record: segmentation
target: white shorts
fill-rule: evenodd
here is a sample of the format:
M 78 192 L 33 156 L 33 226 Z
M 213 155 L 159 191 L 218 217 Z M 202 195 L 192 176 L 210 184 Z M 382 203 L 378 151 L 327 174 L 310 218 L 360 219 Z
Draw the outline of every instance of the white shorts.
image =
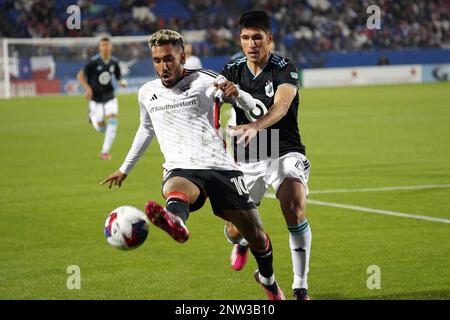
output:
M 104 103 L 98 102 L 91 100 L 89 102 L 89 116 L 92 122 L 104 122 L 106 116 L 113 115 L 117 115 L 118 113 L 118 101 L 116 97 Z
M 291 152 L 277 159 L 268 159 L 253 163 L 240 163 L 239 168 L 244 174 L 244 180 L 250 193 L 250 195 L 256 204 L 260 203 L 268 187 L 272 186 L 277 194 L 279 188 L 286 178 L 296 178 L 304 185 L 307 196 L 309 192 L 308 185 L 308 180 L 310 172 L 310 162 L 303 154 L 296 152 Z

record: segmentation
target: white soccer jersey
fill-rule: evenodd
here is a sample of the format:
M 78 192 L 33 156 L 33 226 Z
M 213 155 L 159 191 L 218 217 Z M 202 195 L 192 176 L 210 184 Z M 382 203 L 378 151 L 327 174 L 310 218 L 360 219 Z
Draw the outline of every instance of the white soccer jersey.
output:
M 166 170 L 178 168 L 187 169 L 239 170 L 233 158 L 227 151 L 220 129 L 215 128 L 215 116 L 214 100 L 206 96 L 205 92 L 212 84 L 215 78 L 215 74 L 204 70 L 195 71 L 185 70 L 186 74 L 173 88 L 164 87 L 160 79 L 148 82 L 141 87 L 138 94 L 141 122 L 132 146 L 124 162 L 119 170 L 124 173 L 129 173 L 148 146 L 153 136 L 156 135 L 165 159 L 163 166 Z
M 202 68 L 202 64 L 200 59 L 198 57 L 194 56 L 188 56 L 184 65 L 184 68 L 187 69 L 200 69 Z

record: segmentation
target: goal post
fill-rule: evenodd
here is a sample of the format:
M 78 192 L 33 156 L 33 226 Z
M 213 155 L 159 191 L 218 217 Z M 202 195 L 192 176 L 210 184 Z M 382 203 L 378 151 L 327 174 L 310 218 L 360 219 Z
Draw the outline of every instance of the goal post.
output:
M 10 80 L 9 65 L 9 61 L 8 56 L 9 58 L 8 49 L 8 41 L 7 37 L 2 39 L 2 44 L 0 50 L 0 98 L 4 98 L 8 99 L 11 97 L 10 92 Z
M 98 53 L 98 43 L 103 36 L 95 37 L 43 38 L 1 38 L 0 59 L 0 98 L 23 97 L 46 95 L 74 95 L 84 93 L 76 78 L 78 72 L 88 61 L 94 55 Z M 128 88 L 117 88 L 119 92 L 135 92 L 144 83 L 156 77 L 150 55 L 150 50 L 148 46 L 148 36 L 112 36 L 104 35 L 110 38 L 113 46 L 112 55 L 118 58 L 123 78 L 127 80 Z

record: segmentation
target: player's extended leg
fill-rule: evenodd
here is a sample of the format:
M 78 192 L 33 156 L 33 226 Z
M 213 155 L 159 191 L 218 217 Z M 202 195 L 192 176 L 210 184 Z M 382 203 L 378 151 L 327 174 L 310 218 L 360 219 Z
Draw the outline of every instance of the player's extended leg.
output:
M 229 242 L 233 244 L 233 247 L 230 258 L 231 266 L 234 270 L 239 271 L 243 269 L 247 261 L 248 251 L 249 246 L 247 240 L 241 235 L 239 231 L 234 224 L 230 222 L 226 222 L 226 224 L 224 228 L 224 232 L 226 237 Z
M 270 300 L 285 300 L 284 294 L 277 284 L 273 270 L 273 258 L 272 247 L 270 239 L 264 231 L 260 217 L 256 209 L 252 209 L 250 210 L 224 210 L 223 213 L 218 215 L 230 221 L 238 228 L 240 232 L 247 240 L 251 251 L 257 262 L 258 268 L 254 275 L 256 280 L 263 288 Z
M 106 124 L 105 136 L 102 148 L 100 157 L 104 160 L 110 160 L 111 156 L 109 152 L 115 139 L 117 130 L 117 117 L 115 114 L 111 114 L 106 117 Z
M 106 124 L 106 128 L 104 141 L 100 157 L 104 160 L 111 160 L 110 150 L 116 137 L 118 120 L 117 122 L 118 108 L 118 102 L 117 98 L 113 98 L 105 103 L 103 107 L 104 107 L 104 117 Z
M 99 132 L 104 133 L 106 130 L 106 125 L 104 121 L 104 116 L 103 107 L 101 104 L 92 100 L 90 101 L 89 102 L 88 111 L 88 115 L 89 121 L 95 130 Z
M 233 248 L 230 257 L 231 266 L 234 270 L 239 271 L 243 269 L 247 261 L 248 251 L 249 248 L 247 240 L 242 236 L 237 228 L 230 222 L 226 222 L 224 230 L 225 235 L 228 241 L 233 244 Z M 262 162 L 255 164 L 244 164 L 245 170 L 244 180 L 249 192 L 250 196 L 256 203 L 260 203 L 266 191 L 267 187 L 264 177 L 267 163 Z
M 305 214 L 306 210 L 306 191 L 304 186 L 298 179 L 292 178 L 286 178 L 278 190 L 277 194 L 283 214 L 289 230 L 289 238 L 294 275 L 293 288 L 295 296 L 297 300 L 310 300 L 307 291 L 308 287 L 307 280 L 307 276 L 309 269 L 309 263 L 311 244 L 311 231 Z
M 177 241 L 182 243 L 187 241 L 189 237 L 189 232 L 185 224 L 185 222 L 189 215 L 189 205 L 195 203 L 200 194 L 199 188 L 192 182 L 185 178 L 176 176 L 169 179 L 164 183 L 163 190 L 163 194 L 166 200 L 166 208 L 165 208 L 153 201 L 149 201 L 146 205 L 145 208 L 147 215 L 152 223 L 161 228 L 168 233 Z

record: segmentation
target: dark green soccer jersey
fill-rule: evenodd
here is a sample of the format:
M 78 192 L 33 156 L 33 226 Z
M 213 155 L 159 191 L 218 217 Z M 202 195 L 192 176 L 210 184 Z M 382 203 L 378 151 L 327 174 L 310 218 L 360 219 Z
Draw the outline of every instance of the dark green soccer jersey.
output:
M 248 112 L 234 106 L 236 113 L 236 125 L 247 124 L 263 116 L 273 104 L 275 93 L 278 87 L 283 84 L 289 84 L 299 88 L 297 67 L 288 60 L 277 55 L 271 54 L 268 63 L 256 77 L 248 67 L 246 57 L 240 58 L 226 65 L 221 73 L 230 81 L 238 85 L 243 90 L 252 95 L 256 102 L 258 107 L 257 111 Z M 260 132 L 258 135 L 257 152 L 257 160 L 252 157 L 248 147 L 246 149 L 246 161 L 250 155 L 250 161 L 261 160 L 271 155 L 272 145 L 277 143 L 272 129 L 278 129 L 279 139 L 277 148 L 280 157 L 290 152 L 297 152 L 305 154 L 305 146 L 302 144 L 297 121 L 298 113 L 299 97 L 297 94 L 292 102 L 286 115 L 276 123 L 269 127 L 267 131 L 268 136 L 267 140 Z M 260 141 L 267 141 L 266 150 L 261 150 Z M 235 158 L 236 156 L 236 138 L 234 142 Z
M 106 102 L 114 98 L 114 89 L 112 83 L 112 76 L 114 75 L 117 81 L 121 79 L 121 74 L 118 60 L 112 56 L 106 63 L 98 54 L 93 56 L 83 69 L 87 79 L 88 84 L 90 85 L 93 91 L 93 96 L 92 100 L 99 102 Z

